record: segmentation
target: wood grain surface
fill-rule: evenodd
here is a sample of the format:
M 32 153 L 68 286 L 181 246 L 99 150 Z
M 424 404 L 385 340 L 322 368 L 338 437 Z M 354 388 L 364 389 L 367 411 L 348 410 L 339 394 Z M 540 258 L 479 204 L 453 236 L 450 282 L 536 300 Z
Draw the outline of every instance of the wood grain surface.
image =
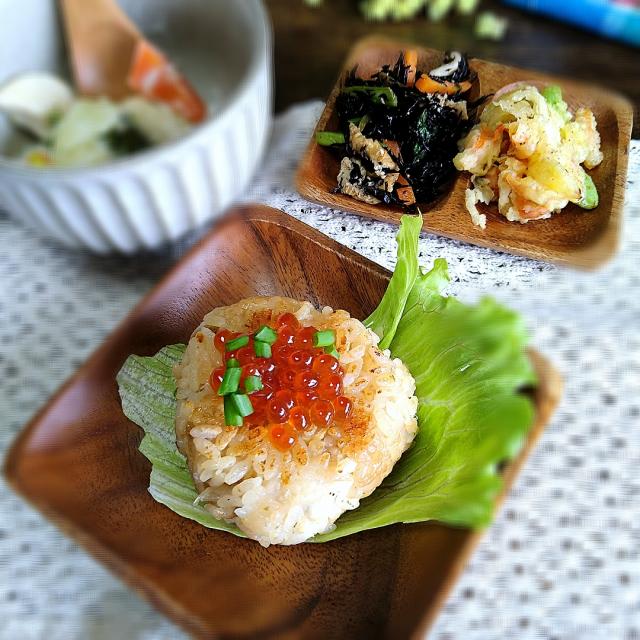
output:
M 265 0 L 273 21 L 275 39 L 276 109 L 281 110 L 294 103 L 313 98 L 326 99 L 334 83 L 336 74 L 349 50 L 358 39 L 373 35 L 383 36 L 441 50 L 456 49 L 475 57 L 598 84 L 607 89 L 624 94 L 631 99 L 635 110 L 634 137 L 640 137 L 640 48 L 630 46 L 544 16 L 503 4 L 500 0 L 481 0 L 481 9 L 493 11 L 509 20 L 508 31 L 502 41 L 482 40 L 473 35 L 474 16 L 463 16 L 456 13 L 438 23 L 431 23 L 423 14 L 406 21 L 381 23 L 365 21 L 358 9 L 358 0 L 324 0 L 319 7 L 309 7 L 301 0 Z
M 149 355 L 167 344 L 186 341 L 207 310 L 254 294 L 286 295 L 347 310 L 362 318 L 375 308 L 387 284 L 389 272 L 281 212 L 249 205 L 225 220 L 195 248 L 150 293 L 21 434 L 7 457 L 5 473 L 12 486 L 169 617 L 197 638 L 310 638 L 314 639 L 407 638 L 424 631 L 433 620 L 480 534 L 430 523 L 386 527 L 328 543 L 264 548 L 255 542 L 205 528 L 179 516 L 153 500 L 147 491 L 150 465 L 137 450 L 143 432 L 123 416 L 114 377 L 130 353 Z M 550 416 L 560 396 L 560 378 L 544 357 L 531 353 L 541 382 L 533 394 L 537 417 L 523 452 L 504 472 L 508 487 Z
M 598 88 L 564 79 L 471 58 L 470 65 L 478 74 L 480 95 L 488 95 L 510 83 L 525 80 L 540 86 L 551 83 L 560 85 L 570 107 L 588 106 L 595 114 L 602 140 L 603 162 L 591 173 L 600 195 L 600 204 L 594 211 L 585 211 L 572 203 L 549 219 L 522 224 L 509 221 L 499 214 L 495 203 L 483 209 L 487 216 L 487 228 L 483 230 L 473 224 L 464 203 L 464 194 L 469 182 L 468 174 L 458 173 L 445 194 L 434 202 L 419 204 L 424 216 L 424 229 L 435 234 L 542 260 L 555 262 L 580 268 L 596 268 L 615 254 L 620 233 L 632 116 L 632 108 L 624 98 Z M 387 222 L 399 223 L 402 207 L 367 204 L 335 191 L 340 158 L 335 151 L 317 144 L 313 135 L 300 164 L 296 179 L 297 188 L 303 197 L 336 208 L 354 212 Z M 407 43 L 369 37 L 357 44 L 347 58 L 315 130 L 334 130 L 339 127 L 335 104 L 345 72 L 357 65 L 359 74 L 366 78 L 385 64 L 395 62 Z M 430 49 L 420 49 L 418 68 L 427 69 L 439 65 L 443 53 Z

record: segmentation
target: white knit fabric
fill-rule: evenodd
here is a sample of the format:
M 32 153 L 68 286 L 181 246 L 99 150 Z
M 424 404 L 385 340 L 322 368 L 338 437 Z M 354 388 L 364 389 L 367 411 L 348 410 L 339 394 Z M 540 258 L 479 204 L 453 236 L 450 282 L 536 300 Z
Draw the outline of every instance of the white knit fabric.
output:
M 535 345 L 553 360 L 566 379 L 566 388 L 562 403 L 502 509 L 461 578 L 429 637 L 440 640 L 546 639 L 640 640 L 640 142 L 633 142 L 631 151 L 623 243 L 619 255 L 599 272 L 586 274 L 430 236 L 421 238 L 421 258 L 425 265 L 440 255 L 448 260 L 452 278 L 449 292 L 469 301 L 490 293 L 526 316 Z M 25 422 L 97 345 L 198 234 L 163 252 L 131 258 L 101 258 L 56 247 L 0 213 L 0 451 L 6 448 Z M 1 483 L 0 493 L 0 640 L 174 640 L 184 636 Z M 294 108 L 278 118 L 262 173 L 246 197 L 282 209 L 390 269 L 394 265 L 396 227 L 306 203 L 294 191 L 291 178 L 322 105 L 315 103 Z

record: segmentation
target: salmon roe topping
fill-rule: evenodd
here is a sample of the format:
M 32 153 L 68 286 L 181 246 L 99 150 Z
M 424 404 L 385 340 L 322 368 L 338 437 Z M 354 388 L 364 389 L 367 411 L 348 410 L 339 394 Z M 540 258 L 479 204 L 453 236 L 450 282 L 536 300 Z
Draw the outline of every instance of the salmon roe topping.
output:
M 216 349 L 224 354 L 225 347 L 225 343 L 233 339 L 240 334 L 224 329 L 220 329 L 216 334 L 214 340 L 214 344 Z
M 277 333 L 277 338 L 271 346 L 271 357 L 257 357 L 254 346 L 254 338 L 250 337 L 248 344 L 234 351 L 226 351 L 226 344 L 242 335 L 222 328 L 215 334 L 214 345 L 226 360 L 236 358 L 241 368 L 240 390 L 244 388 L 244 381 L 250 376 L 259 377 L 263 387 L 249 395 L 254 412 L 245 418 L 245 424 L 250 427 L 267 426 L 270 441 L 278 450 L 287 451 L 296 443 L 298 434 L 315 426 L 322 428 L 347 421 L 352 412 L 352 401 L 342 394 L 344 373 L 335 357 L 325 352 L 325 348 L 313 346 L 313 339 L 318 330 L 312 326 L 302 326 L 293 313 L 282 313 L 270 325 Z M 209 381 L 215 393 L 220 387 L 225 371 L 223 366 L 212 371 Z

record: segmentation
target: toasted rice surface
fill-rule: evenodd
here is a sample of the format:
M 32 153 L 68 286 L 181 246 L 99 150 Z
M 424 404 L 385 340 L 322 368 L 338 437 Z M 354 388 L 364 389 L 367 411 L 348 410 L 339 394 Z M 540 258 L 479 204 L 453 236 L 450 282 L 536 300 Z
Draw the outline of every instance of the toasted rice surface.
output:
M 380 484 L 412 441 L 417 431 L 415 382 L 402 362 L 377 349 L 378 337 L 345 311 L 317 310 L 309 303 L 281 297 L 254 297 L 211 311 L 192 335 L 182 360 L 175 370 L 177 393 L 176 435 L 178 447 L 186 455 L 202 502 L 214 516 L 237 524 L 242 531 L 262 544 L 295 544 L 332 529 L 337 518 L 346 510 L 353 509 Z M 341 365 L 345 372 L 343 393 L 353 401 L 353 410 L 346 423 L 325 428 L 311 428 L 301 433 L 296 444 L 289 451 L 283 452 L 271 445 L 267 427 L 225 427 L 222 401 L 212 390 L 208 381 L 211 370 L 222 365 L 222 356 L 214 347 L 215 332 L 220 328 L 249 334 L 284 312 L 294 313 L 302 325 L 335 330 Z

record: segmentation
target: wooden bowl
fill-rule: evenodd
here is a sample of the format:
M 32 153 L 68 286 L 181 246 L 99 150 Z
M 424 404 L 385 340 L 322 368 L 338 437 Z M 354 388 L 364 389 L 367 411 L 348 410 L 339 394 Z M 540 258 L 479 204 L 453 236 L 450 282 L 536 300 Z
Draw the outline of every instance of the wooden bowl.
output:
M 238 210 L 194 248 L 135 309 L 20 435 L 7 456 L 5 474 L 14 488 L 159 609 L 197 638 L 332 638 L 407 638 L 428 628 L 481 534 L 431 523 L 391 526 L 326 543 L 264 548 L 256 542 L 206 528 L 181 517 L 153 500 L 148 491 L 150 464 L 137 449 L 143 432 L 122 414 L 115 378 L 128 354 L 150 355 L 169 343 L 185 342 L 208 310 L 250 295 L 285 295 L 347 310 L 356 317 L 365 317 L 375 308 L 387 285 L 389 272 L 283 213 L 257 205 Z M 544 358 L 532 352 L 540 383 L 534 394 L 536 421 L 521 455 L 504 470 L 507 488 L 555 408 L 561 387 L 557 373 Z
M 487 95 L 512 82 L 527 81 L 536 84 L 557 84 L 562 87 L 564 98 L 572 109 L 586 105 L 594 111 L 602 141 L 603 161 L 591 174 L 598 188 L 601 203 L 594 211 L 586 211 L 572 204 L 549 219 L 522 224 L 508 221 L 498 213 L 495 205 L 486 208 L 487 228 L 483 230 L 473 225 L 464 203 L 464 193 L 469 181 L 468 174 L 458 173 L 447 192 L 435 202 L 419 204 L 424 213 L 424 229 L 434 234 L 542 260 L 583 268 L 594 268 L 612 257 L 616 250 L 621 224 L 629 144 L 633 113 L 631 105 L 625 98 L 597 87 L 532 71 L 520 69 L 472 58 L 469 65 L 478 73 L 480 95 Z M 403 211 L 399 206 L 371 205 L 334 191 L 339 167 L 339 159 L 336 153 L 315 143 L 315 131 L 298 169 L 296 184 L 301 196 L 328 206 L 354 212 L 383 221 L 398 223 Z M 429 69 L 439 65 L 443 52 L 375 37 L 363 40 L 352 50 L 319 120 L 316 130 L 335 129 L 338 125 L 335 102 L 346 72 L 358 64 L 358 74 L 366 78 L 384 64 L 396 62 L 400 52 L 408 47 L 417 48 L 419 52 L 418 68 Z

